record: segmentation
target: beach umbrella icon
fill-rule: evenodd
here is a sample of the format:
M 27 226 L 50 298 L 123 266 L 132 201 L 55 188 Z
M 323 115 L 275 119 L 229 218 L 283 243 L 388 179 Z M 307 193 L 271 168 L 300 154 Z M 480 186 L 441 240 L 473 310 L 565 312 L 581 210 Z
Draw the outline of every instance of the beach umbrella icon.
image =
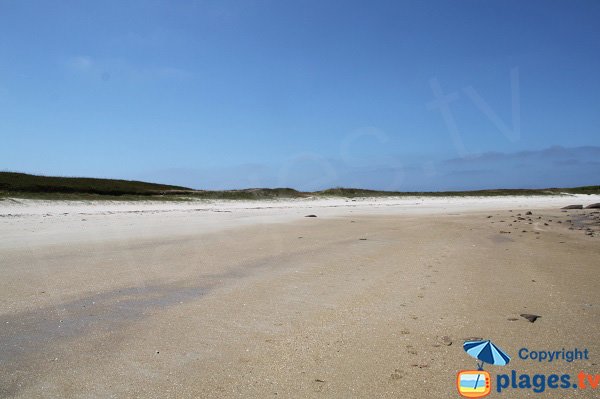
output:
M 483 364 L 486 363 L 493 365 L 498 365 L 502 366 L 508 364 L 511 358 L 502 350 L 495 345 L 489 340 L 478 340 L 476 341 L 466 341 L 463 345 L 464 350 L 471 356 L 481 361 L 481 364 L 478 363 L 479 370 L 483 370 Z

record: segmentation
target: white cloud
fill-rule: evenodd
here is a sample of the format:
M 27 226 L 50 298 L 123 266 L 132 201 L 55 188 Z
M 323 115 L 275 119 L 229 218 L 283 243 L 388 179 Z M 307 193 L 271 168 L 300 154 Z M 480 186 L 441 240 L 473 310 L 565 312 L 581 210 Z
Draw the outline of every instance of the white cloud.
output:
M 424 160 L 416 164 L 399 165 L 397 161 L 386 165 L 375 163 L 371 165 L 325 158 L 316 154 L 290 157 L 287 162 L 277 165 L 252 164 L 202 169 L 167 169 L 151 171 L 135 178 L 143 180 L 156 181 L 203 189 L 236 189 L 254 187 L 289 187 L 301 190 L 318 190 L 337 186 L 406 191 L 464 190 L 475 189 L 570 187 L 597 184 L 600 165 L 597 161 L 600 147 L 591 146 L 570 148 L 554 146 L 541 150 L 510 153 L 493 153 L 474 160 Z M 525 168 L 518 162 L 529 162 Z
M 67 58 L 64 64 L 69 71 L 78 74 L 101 78 L 105 80 L 108 78 L 118 78 L 141 81 L 163 79 L 182 79 L 190 77 L 191 73 L 183 69 L 171 66 L 143 66 L 135 64 L 125 59 L 120 58 L 106 59 L 98 59 L 83 55 L 78 55 Z
M 75 56 L 69 58 L 66 63 L 67 67 L 71 68 L 71 69 L 79 71 L 85 71 L 90 70 L 94 67 L 94 63 L 91 57 L 87 56 Z

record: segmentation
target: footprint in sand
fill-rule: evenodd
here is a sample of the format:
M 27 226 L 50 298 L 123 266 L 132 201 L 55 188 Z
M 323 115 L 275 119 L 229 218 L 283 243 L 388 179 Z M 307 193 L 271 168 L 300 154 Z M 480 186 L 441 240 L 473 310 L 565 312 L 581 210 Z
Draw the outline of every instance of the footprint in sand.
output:
M 314 387 L 314 392 L 322 392 L 325 385 L 325 381 L 320 379 L 316 379 L 313 381 Z
M 404 377 L 405 375 L 405 374 L 402 370 L 398 369 L 395 369 L 393 373 L 391 373 L 390 378 L 392 380 L 398 380 Z

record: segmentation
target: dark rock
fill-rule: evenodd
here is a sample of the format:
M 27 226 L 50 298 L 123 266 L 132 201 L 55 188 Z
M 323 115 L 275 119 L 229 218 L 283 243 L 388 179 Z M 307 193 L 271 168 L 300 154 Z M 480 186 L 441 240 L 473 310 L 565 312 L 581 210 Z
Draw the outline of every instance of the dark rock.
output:
M 304 217 L 315 218 L 317 217 L 317 215 L 311 214 L 309 215 L 307 215 Z
M 537 319 L 541 317 L 542 316 L 531 314 L 520 314 L 520 316 L 528 320 L 529 322 L 534 323 Z
M 578 205 L 569 205 L 562 208 L 560 209 L 583 209 L 583 205 L 576 204 Z
M 526 212 L 526 215 L 532 215 L 532 213 L 533 212 L 530 211 Z
M 600 203 L 593 203 L 595 204 L 591 204 L 585 207 L 585 209 L 600 209 Z

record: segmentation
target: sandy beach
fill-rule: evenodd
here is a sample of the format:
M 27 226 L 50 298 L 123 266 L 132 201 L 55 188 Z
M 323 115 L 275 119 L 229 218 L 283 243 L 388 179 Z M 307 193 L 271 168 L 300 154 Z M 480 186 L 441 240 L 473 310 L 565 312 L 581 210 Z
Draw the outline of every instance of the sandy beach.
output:
M 12 199 L 0 201 L 0 398 L 136 398 L 456 398 L 456 372 L 476 367 L 475 361 L 462 350 L 463 341 L 473 338 L 491 339 L 513 357 L 509 367 L 488 367 L 491 374 L 517 371 L 521 373 L 597 373 L 600 360 L 600 209 L 560 210 L 565 205 L 599 203 L 600 195 L 516 197 L 307 199 L 268 201 L 112 202 L 43 201 Z M 589 349 L 590 358 L 573 362 L 541 362 L 520 359 L 517 354 L 523 346 L 532 350 Z M 540 395 L 526 389 L 507 389 L 496 397 L 519 398 Z M 575 391 L 576 397 L 597 397 L 597 390 Z M 544 397 L 568 397 L 560 390 L 544 392 Z M 541 315 L 533 324 L 519 315 Z

